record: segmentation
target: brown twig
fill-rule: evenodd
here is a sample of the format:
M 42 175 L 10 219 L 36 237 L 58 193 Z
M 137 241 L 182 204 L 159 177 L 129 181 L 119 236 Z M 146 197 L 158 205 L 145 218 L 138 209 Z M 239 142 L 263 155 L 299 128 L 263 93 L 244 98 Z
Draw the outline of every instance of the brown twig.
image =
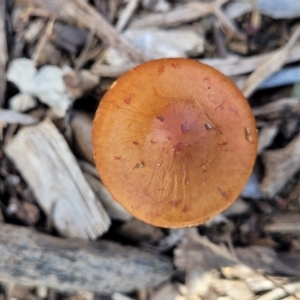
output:
M 48 1 L 40 0 L 16 0 L 16 4 L 23 5 L 31 5 L 47 11 L 54 17 L 70 24 L 80 24 L 87 28 L 100 38 L 104 43 L 117 49 L 122 53 L 123 53 L 132 61 L 138 63 L 146 60 L 142 53 L 132 46 L 128 40 L 118 33 L 116 29 L 93 7 L 87 2 L 83 0 L 67 0 L 63 1 L 57 0 Z
M 295 30 L 287 44 L 278 50 L 260 65 L 248 78 L 241 89 L 245 96 L 249 97 L 262 82 L 277 71 L 280 70 L 283 65 L 287 62 L 291 52 L 291 48 L 295 45 L 300 35 L 300 25 L 298 25 Z
M 47 42 L 52 34 L 55 21 L 55 18 L 51 18 L 48 22 L 48 23 L 45 29 L 44 33 L 38 43 L 36 49 L 37 50 L 33 53 L 32 58 L 34 61 L 36 65 L 38 65 L 40 57 L 45 47 Z

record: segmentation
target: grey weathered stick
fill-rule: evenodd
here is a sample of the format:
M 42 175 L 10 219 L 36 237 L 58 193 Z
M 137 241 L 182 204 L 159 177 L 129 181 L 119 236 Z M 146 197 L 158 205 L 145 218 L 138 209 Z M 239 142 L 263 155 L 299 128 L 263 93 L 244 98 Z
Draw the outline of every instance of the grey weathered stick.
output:
M 241 89 L 245 97 L 249 97 L 260 84 L 266 79 L 273 74 L 281 69 L 282 67 L 288 60 L 291 55 L 292 48 L 295 44 L 299 38 L 300 34 L 300 25 L 298 24 L 295 29 L 295 30 L 286 45 L 277 50 L 258 66 L 255 70 L 247 79 L 243 85 Z
M 27 114 L 20 113 L 12 110 L 6 109 L 0 109 L 0 121 L 1 123 L 12 124 L 24 124 L 22 125 L 29 124 L 33 124 L 37 122 L 39 120 L 38 119 Z
M 192 2 L 188 4 L 184 5 L 180 5 L 172 10 L 165 13 L 158 13 L 148 14 L 138 19 L 132 21 L 129 26 L 131 28 L 136 28 L 159 27 L 166 27 L 177 26 L 183 23 L 191 22 L 207 15 L 213 13 L 229 0 L 216 0 L 209 2 Z
M 285 19 L 298 18 L 300 15 L 300 9 L 299 2 L 294 0 L 258 0 L 255 5 L 262 14 L 266 15 L 275 19 Z
M 4 106 L 3 105 L 5 92 L 6 85 L 5 78 L 5 71 L 7 60 L 7 47 L 6 42 L 5 17 L 6 9 L 5 0 L 0 0 L 0 107 Z
M 213 58 L 204 59 L 200 59 L 199 61 L 215 68 L 224 74 L 228 76 L 233 76 L 245 74 L 253 71 L 277 51 L 271 51 L 273 52 L 265 53 L 261 54 L 243 58 L 237 57 L 231 57 L 223 59 Z M 130 69 L 136 65 L 132 64 L 121 66 L 114 66 L 99 64 L 93 67 L 92 72 L 100 76 L 106 77 L 110 77 L 114 78 L 119 76 Z M 300 60 L 300 43 L 298 43 L 290 49 L 289 57 L 287 59 L 286 63 L 290 63 L 295 62 Z
M 37 125 L 28 127 L 21 129 L 9 144 L 5 148 L 6 155 L 12 160 L 31 188 L 35 196 L 38 203 L 60 233 L 65 236 L 86 239 L 96 239 L 108 229 L 110 224 L 110 219 L 100 202 L 97 199 L 91 188 L 86 181 L 79 167 L 75 158 L 63 137 L 51 121 L 47 120 Z
M 17 0 L 16 4 L 34 5 L 44 10 L 57 19 L 62 20 L 68 23 L 76 23 L 81 24 L 93 32 L 108 45 L 116 48 L 134 62 L 138 63 L 144 61 L 145 59 L 141 53 L 134 47 L 121 35 L 117 31 L 114 27 L 107 22 L 105 18 L 92 7 L 88 2 L 81 0 L 53 0 L 49 1 L 39 0 Z
M 0 229 L 0 281 L 19 283 L 32 286 L 39 285 L 50 287 L 62 291 L 87 291 L 103 293 L 126 292 L 152 286 L 156 286 L 169 279 L 172 271 L 172 264 L 166 257 L 134 248 L 122 246 L 115 243 L 106 241 L 92 242 L 87 242 L 80 240 L 72 240 L 56 238 L 39 233 L 31 229 L 1 224 Z

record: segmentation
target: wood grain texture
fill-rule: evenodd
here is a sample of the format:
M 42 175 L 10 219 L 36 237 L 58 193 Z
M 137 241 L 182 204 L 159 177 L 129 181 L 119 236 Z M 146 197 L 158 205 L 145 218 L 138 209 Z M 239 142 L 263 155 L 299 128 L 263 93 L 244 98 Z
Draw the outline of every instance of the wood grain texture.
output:
M 31 188 L 35 196 L 37 201 L 45 213 L 51 220 L 53 224 L 62 235 L 67 237 L 89 239 L 95 239 L 105 232 L 108 228 L 110 224 L 110 219 L 103 207 L 86 181 L 79 167 L 75 158 L 67 144 L 64 138 L 49 119 L 37 125 L 23 128 L 5 148 L 5 153 L 15 164 L 17 168 Z
M 172 270 L 171 262 L 166 258 L 157 254 L 119 245 L 115 243 L 106 241 L 92 242 L 87 242 L 80 240 L 74 240 L 62 239 L 45 235 L 30 229 L 5 224 L 1 224 L 0 231 L 0 281 L 30 285 L 41 285 L 63 291 L 83 291 L 83 290 L 108 294 L 115 292 L 128 292 L 137 289 L 158 285 L 170 277 Z

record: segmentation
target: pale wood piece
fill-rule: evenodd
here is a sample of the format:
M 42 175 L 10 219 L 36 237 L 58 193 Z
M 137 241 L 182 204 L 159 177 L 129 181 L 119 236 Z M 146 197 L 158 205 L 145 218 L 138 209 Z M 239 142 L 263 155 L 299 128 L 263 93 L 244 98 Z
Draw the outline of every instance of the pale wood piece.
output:
M 273 124 L 273 125 L 263 127 L 260 131 L 259 133 L 258 146 L 258 154 L 261 154 L 264 150 L 265 149 L 271 145 L 279 130 L 279 126 L 277 124 Z
M 135 11 L 138 7 L 139 3 L 139 0 L 129 0 L 126 6 L 123 11 L 122 11 L 118 20 L 116 24 L 116 28 L 118 32 L 120 32 L 126 27 L 128 23 Z
M 87 161 L 91 164 L 94 164 L 93 152 L 92 143 L 92 134 L 91 136 L 92 128 L 92 124 L 93 120 L 92 115 L 77 111 L 74 112 L 70 123 L 72 131 L 73 137 L 73 145 L 76 151 L 76 155 L 77 155 Z
M 32 286 L 43 286 L 62 291 L 87 291 L 108 294 L 116 292 L 129 292 L 138 289 L 156 286 L 169 279 L 172 273 L 172 265 L 169 259 L 163 256 L 131 247 L 122 246 L 115 243 L 106 241 L 90 242 L 57 238 L 39 233 L 31 229 L 4 224 L 0 226 L 0 282 L 17 283 Z
M 229 0 L 215 0 L 207 3 L 203 2 L 192 2 L 184 5 L 180 5 L 174 9 L 169 11 L 165 13 L 156 13 L 148 14 L 132 21 L 129 26 L 131 28 L 136 28 L 159 27 L 166 27 L 177 26 L 183 23 L 194 21 L 210 14 L 216 13 L 217 10 L 221 10 L 219 8 Z
M 201 3 L 191 2 L 184 5 L 179 5 L 176 8 L 165 13 L 149 13 L 136 19 L 131 22 L 130 27 L 134 28 L 159 27 L 166 27 L 177 26 L 183 23 L 191 22 L 203 17 L 209 13 L 214 12 L 216 8 L 215 2 Z M 235 19 L 247 13 L 250 13 L 254 9 L 260 13 L 271 17 L 275 19 L 288 19 L 300 17 L 300 8 L 299 3 L 294 0 L 259 0 L 255 1 L 251 0 L 236 0 L 229 3 L 225 9 L 225 15 L 231 20 Z M 200 9 L 194 9 L 198 6 Z
M 268 59 L 276 53 L 276 51 L 272 51 L 272 52 L 256 55 L 249 57 L 244 58 L 236 56 L 223 59 L 215 58 L 209 59 L 204 59 L 198 60 L 201 62 L 211 66 L 218 70 L 227 76 L 234 76 L 246 74 L 252 72 L 266 60 Z M 92 72 L 100 76 L 114 78 L 121 75 L 135 66 L 137 64 L 130 64 L 122 66 L 113 66 L 101 64 L 93 65 Z M 300 60 L 300 43 L 298 43 L 289 50 L 289 54 L 285 63 L 290 63 L 295 62 Z
M 29 124 L 33 124 L 37 122 L 39 120 L 38 119 L 27 114 L 20 113 L 12 110 L 6 109 L 0 109 L 0 121 L 1 123 L 10 124 L 24 124 L 22 125 Z
M 245 97 L 249 97 L 262 82 L 270 76 L 281 69 L 282 67 L 287 61 L 290 56 L 292 47 L 294 46 L 298 39 L 300 35 L 300 26 L 297 27 L 287 43 L 287 44 L 282 47 L 271 55 L 264 61 L 257 68 L 247 79 L 243 85 L 241 89 Z
M 278 214 L 271 218 L 268 222 L 264 227 L 264 231 L 268 233 L 272 233 L 291 234 L 299 234 L 300 232 L 300 217 L 299 213 L 297 213 L 291 212 L 293 213 L 285 212 L 287 213 Z
M 110 224 L 110 220 L 106 212 L 86 181 L 81 171 L 75 158 L 63 137 L 58 131 L 51 121 L 47 120 L 38 125 L 30 127 L 23 128 L 9 144 L 5 148 L 5 152 L 9 158 L 13 161 L 20 172 L 31 188 L 39 204 L 61 234 L 68 237 L 76 237 L 86 239 L 95 239 L 105 232 L 108 228 Z
M 241 280 L 237 280 L 217 279 L 213 279 L 210 288 L 212 288 L 218 292 L 218 294 L 225 295 L 229 296 L 229 299 L 236 299 L 251 300 L 255 299 L 255 295 L 254 294 L 249 288 L 246 282 Z
M 201 3 L 202 10 L 196 10 L 193 5 L 188 4 L 180 6 L 168 12 L 164 13 L 156 13 L 148 14 L 132 21 L 129 26 L 129 28 L 137 28 L 160 27 L 164 27 L 177 26 L 183 23 L 194 21 L 200 18 L 212 13 L 213 9 L 212 5 L 209 3 Z
M 126 221 L 132 218 L 132 216 L 115 200 L 113 198 L 109 192 L 101 182 L 100 180 L 96 178 L 92 175 L 86 172 L 83 173 L 87 181 L 93 190 L 95 194 L 104 207 L 111 218 L 117 220 Z
M 280 287 L 278 287 L 260 297 L 256 298 L 258 300 L 272 300 L 283 299 L 281 298 L 289 295 L 294 298 L 289 298 L 292 299 L 298 299 L 293 296 L 291 296 L 295 294 L 299 291 L 300 287 L 300 282 L 292 282 L 294 283 L 289 283 Z
M 169 283 L 161 287 L 152 294 L 150 300 L 163 300 L 170 299 L 179 300 L 180 298 L 179 292 L 177 290 L 174 284 Z
M 283 118 L 283 115 L 284 117 L 286 111 L 287 111 L 292 114 L 299 115 L 300 113 L 300 102 L 298 98 L 294 97 L 289 97 L 291 98 L 283 98 L 266 104 L 252 109 L 253 113 L 255 117 L 261 117 L 265 119 L 271 120 Z

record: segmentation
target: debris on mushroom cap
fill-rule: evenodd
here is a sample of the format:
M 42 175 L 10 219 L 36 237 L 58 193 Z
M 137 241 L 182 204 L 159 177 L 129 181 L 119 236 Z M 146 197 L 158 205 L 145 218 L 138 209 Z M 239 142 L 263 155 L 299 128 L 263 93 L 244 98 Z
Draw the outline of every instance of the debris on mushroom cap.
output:
M 96 166 L 104 183 L 115 199 L 137 218 L 157 226 L 174 228 L 197 225 L 227 208 L 238 196 L 250 175 L 254 164 L 257 148 L 257 137 L 255 121 L 248 103 L 241 93 L 229 79 L 214 69 L 196 61 L 182 58 L 153 60 L 138 66 L 120 77 L 104 96 L 96 113 L 93 126 L 93 147 Z

